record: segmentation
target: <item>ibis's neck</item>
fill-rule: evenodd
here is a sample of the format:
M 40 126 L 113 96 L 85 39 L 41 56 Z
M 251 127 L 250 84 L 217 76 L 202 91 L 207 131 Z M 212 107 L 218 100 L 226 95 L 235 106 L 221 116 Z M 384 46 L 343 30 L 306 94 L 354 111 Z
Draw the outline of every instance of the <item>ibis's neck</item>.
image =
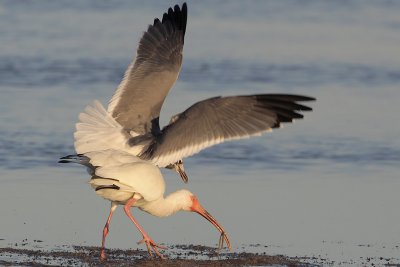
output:
M 185 200 L 186 198 L 181 194 L 181 190 L 176 192 L 172 193 L 165 198 L 164 197 L 160 198 L 159 199 L 154 201 L 148 202 L 140 206 L 139 208 L 155 216 L 160 217 L 164 217 L 169 216 L 183 209 L 183 207 L 185 204 Z

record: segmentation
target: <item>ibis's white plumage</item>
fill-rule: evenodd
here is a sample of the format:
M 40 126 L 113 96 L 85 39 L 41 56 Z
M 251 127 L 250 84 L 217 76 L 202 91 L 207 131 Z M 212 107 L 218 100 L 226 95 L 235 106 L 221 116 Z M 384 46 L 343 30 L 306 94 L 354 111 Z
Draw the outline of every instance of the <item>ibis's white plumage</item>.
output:
M 92 177 L 89 182 L 98 195 L 112 202 L 109 216 L 103 231 L 103 240 L 102 245 L 101 258 L 105 259 L 104 245 L 112 215 L 118 204 L 124 205 L 125 212 L 138 229 L 143 234 L 143 239 L 147 246 L 150 254 L 152 250 L 158 255 L 162 257 L 157 248 L 161 248 L 147 235 L 131 214 L 130 207 L 134 206 L 155 216 L 162 217 L 169 216 L 179 211 L 190 211 L 198 213 L 212 223 L 218 230 L 221 234 L 219 247 L 222 248 L 224 240 L 230 249 L 230 242 L 224 230 L 219 224 L 199 203 L 196 197 L 188 190 L 179 190 L 164 197 L 165 187 L 165 181 L 158 167 L 151 163 L 126 152 L 112 149 L 107 150 L 93 151 L 77 155 L 72 155 L 61 158 L 63 163 L 73 162 L 81 164 L 87 167 Z
M 94 171 L 95 176 L 91 179 L 90 183 L 95 189 L 102 185 L 107 185 L 114 184 L 120 188 L 118 190 L 110 189 L 97 190 L 96 193 L 109 200 L 124 203 L 132 197 L 134 193 L 136 193 L 141 196 L 144 202 L 149 202 L 164 198 L 165 186 L 165 181 L 158 167 L 148 162 L 139 159 L 138 157 L 131 156 L 135 158 L 132 162 L 113 165 L 102 165 Z M 118 195 L 118 199 L 114 198 L 116 192 L 124 192 L 126 197 L 125 199 Z M 125 155 L 123 155 L 123 160 L 126 160 Z M 103 179 L 105 178 L 112 178 L 110 179 Z

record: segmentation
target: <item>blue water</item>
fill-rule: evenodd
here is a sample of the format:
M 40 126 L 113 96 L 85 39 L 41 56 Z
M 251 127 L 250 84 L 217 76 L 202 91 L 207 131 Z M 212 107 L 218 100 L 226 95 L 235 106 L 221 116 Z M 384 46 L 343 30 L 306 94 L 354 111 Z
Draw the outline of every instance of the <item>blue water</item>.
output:
M 188 1 L 189 15 L 183 66 L 179 80 L 166 100 L 161 120 L 165 125 L 171 116 L 183 110 L 196 101 L 213 96 L 258 93 L 290 93 L 310 95 L 319 99 L 312 105 L 315 111 L 305 114 L 305 119 L 261 137 L 227 143 L 206 150 L 185 161 L 191 182 L 186 186 L 198 195 L 232 235 L 233 243 L 237 246 L 259 243 L 269 245 L 268 253 L 310 256 L 319 255 L 340 262 L 371 256 L 384 256 L 398 260 L 400 239 L 398 204 L 400 200 L 400 126 L 398 117 L 400 106 L 400 2 L 394 1 Z M 168 1 L 10 1 L 0 1 L 0 182 L 0 209 L 5 216 L 0 221 L 0 246 L 27 238 L 43 239 L 48 246 L 63 244 L 99 244 L 99 234 L 107 214 L 108 204 L 94 195 L 85 183 L 88 178 L 83 169 L 61 166 L 56 163 L 59 157 L 73 152 L 73 131 L 77 116 L 94 98 L 107 103 L 134 55 L 137 43 L 146 25 L 176 2 Z M 216 234 L 204 223 L 190 215 L 177 215 L 172 219 L 162 220 L 137 213 L 155 239 L 173 243 L 194 243 L 214 245 Z M 135 231 L 128 239 L 124 232 L 133 230 L 120 213 L 115 223 L 122 230 L 110 238 L 109 247 L 133 247 L 136 236 Z M 165 172 L 169 192 L 184 186 L 173 173 Z M 249 220 L 255 225 L 245 231 L 240 227 Z M 197 225 L 201 230 L 192 232 L 191 225 Z M 177 229 L 184 229 L 184 233 L 176 234 Z

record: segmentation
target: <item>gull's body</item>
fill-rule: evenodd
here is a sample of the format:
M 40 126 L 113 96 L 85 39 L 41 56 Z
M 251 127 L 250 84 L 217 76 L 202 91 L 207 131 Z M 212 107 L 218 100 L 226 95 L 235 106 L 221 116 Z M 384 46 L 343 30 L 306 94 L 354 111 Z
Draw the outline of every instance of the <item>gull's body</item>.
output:
M 109 231 L 109 226 L 113 213 L 118 205 L 124 205 L 124 210 L 126 214 L 137 227 L 143 236 L 142 242 L 146 243 L 149 253 L 153 250 L 158 256 L 162 257 L 157 248 L 163 248 L 155 243 L 141 227 L 131 214 L 130 207 L 136 207 L 148 213 L 158 217 L 164 217 L 169 216 L 179 211 L 189 211 L 196 212 L 211 222 L 221 233 L 219 248 L 222 248 L 224 239 L 229 249 L 230 247 L 230 242 L 224 230 L 218 223 L 199 203 L 196 197 L 190 192 L 186 190 L 179 190 L 164 197 L 165 189 L 165 181 L 158 167 L 151 163 L 125 152 L 111 149 L 107 150 L 91 152 L 79 155 L 64 156 L 60 162 L 67 163 L 72 162 L 81 164 L 86 166 L 92 178 L 89 183 L 99 196 L 111 201 L 112 203 L 109 216 L 103 231 L 103 236 L 101 258 L 105 260 L 105 254 L 104 249 L 106 236 Z
M 181 8 L 177 5 L 164 14 L 162 20 L 155 19 L 154 24 L 149 26 L 140 41 L 135 61 L 128 67 L 122 80 L 106 109 L 98 101 L 88 107 L 80 115 L 75 134 L 75 148 L 77 153 L 81 154 L 93 151 L 114 149 L 126 152 L 153 163 L 158 166 L 174 169 L 180 174 L 183 180 L 187 182 L 187 177 L 183 167 L 183 158 L 190 156 L 206 148 L 225 141 L 259 135 L 272 129 L 279 127 L 281 122 L 290 122 L 294 119 L 299 119 L 304 116 L 297 111 L 311 111 L 309 107 L 302 105 L 296 102 L 315 100 L 312 98 L 298 95 L 268 94 L 224 97 L 216 97 L 197 102 L 184 111 L 172 117 L 169 124 L 161 129 L 159 123 L 160 110 L 169 91 L 174 84 L 178 77 L 182 61 L 182 55 L 187 18 L 187 7 L 185 2 Z

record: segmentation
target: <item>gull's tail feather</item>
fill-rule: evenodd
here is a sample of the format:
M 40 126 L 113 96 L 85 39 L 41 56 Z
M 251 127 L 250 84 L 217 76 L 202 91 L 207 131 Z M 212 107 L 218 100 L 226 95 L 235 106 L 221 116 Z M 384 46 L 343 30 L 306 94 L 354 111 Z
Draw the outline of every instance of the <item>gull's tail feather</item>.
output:
M 74 142 L 76 152 L 80 154 L 86 153 L 92 151 L 97 151 L 111 149 L 117 149 L 124 150 L 124 146 L 126 143 L 126 138 L 124 135 L 122 126 L 108 113 L 100 102 L 96 100 L 85 108 L 84 112 L 79 115 L 79 120 L 76 124 L 76 130 L 74 134 L 75 144 Z

